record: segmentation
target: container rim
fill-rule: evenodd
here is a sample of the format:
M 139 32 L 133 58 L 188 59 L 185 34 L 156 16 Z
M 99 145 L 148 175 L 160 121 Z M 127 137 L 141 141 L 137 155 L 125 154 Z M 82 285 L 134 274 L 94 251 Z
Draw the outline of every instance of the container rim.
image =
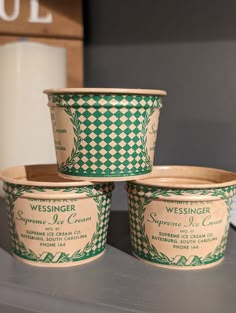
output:
M 70 94 L 76 93 L 87 94 L 121 94 L 140 95 L 153 95 L 158 96 L 156 95 L 162 96 L 166 96 L 167 92 L 163 90 L 147 89 L 133 89 L 113 88 L 57 88 L 55 89 L 47 89 L 43 91 L 43 93 L 48 95 L 53 94 L 65 94 L 63 93 Z
M 11 167 L 0 171 L 0 179 L 1 181 L 17 185 L 37 186 L 50 187 L 65 187 L 63 188 L 72 187 L 79 187 L 90 186 L 103 183 L 101 182 L 77 181 L 66 179 L 61 178 L 57 174 L 57 164 L 34 164 L 32 165 L 27 165 Z
M 226 187 L 236 185 L 236 173 L 220 169 L 197 166 L 168 165 L 163 166 L 154 166 L 152 172 L 149 177 L 143 179 L 131 181 L 129 183 L 139 184 L 137 185 L 151 186 L 163 188 L 167 188 L 196 189 L 205 189 Z

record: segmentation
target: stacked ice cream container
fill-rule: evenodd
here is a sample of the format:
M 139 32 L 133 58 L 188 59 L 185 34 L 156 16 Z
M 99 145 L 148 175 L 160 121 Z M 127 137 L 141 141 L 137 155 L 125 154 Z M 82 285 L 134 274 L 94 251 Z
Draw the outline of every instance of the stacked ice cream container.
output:
M 26 263 L 39 266 L 58 267 L 77 265 L 95 260 L 104 253 L 111 205 L 111 196 L 115 181 L 127 181 L 126 187 L 128 194 L 130 228 L 132 252 L 137 258 L 154 265 L 178 269 L 199 269 L 215 265 L 223 260 L 227 239 L 232 198 L 235 192 L 236 178 L 235 173 L 210 168 L 183 166 L 153 166 L 160 110 L 162 106 L 162 99 L 166 92 L 159 90 L 129 89 L 108 89 L 82 88 L 71 89 L 46 90 L 51 116 L 54 137 L 57 165 L 28 165 L 2 170 L 1 177 L 3 181 L 8 210 L 12 249 L 14 256 Z

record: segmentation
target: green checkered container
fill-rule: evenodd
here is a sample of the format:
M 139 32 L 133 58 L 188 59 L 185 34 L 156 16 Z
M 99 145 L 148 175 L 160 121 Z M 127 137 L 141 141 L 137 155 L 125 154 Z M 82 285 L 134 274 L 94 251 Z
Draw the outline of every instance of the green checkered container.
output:
M 61 177 L 81 180 L 98 181 L 115 181 L 130 180 L 138 178 L 146 177 L 152 170 L 157 134 L 160 109 L 162 106 L 162 98 L 167 92 L 158 90 L 102 89 L 94 89 L 90 88 L 72 89 L 67 89 L 49 90 L 43 91 L 48 95 L 54 138 L 58 167 L 58 172 Z
M 57 165 L 26 165 L 7 169 L 0 172 L 0 177 L 4 182 L 4 188 L 6 201 L 8 208 L 9 223 L 12 252 L 15 257 L 21 261 L 31 265 L 47 267 L 65 267 L 83 264 L 94 260 L 102 256 L 105 250 L 113 186 L 112 182 L 96 183 L 65 180 L 57 175 Z

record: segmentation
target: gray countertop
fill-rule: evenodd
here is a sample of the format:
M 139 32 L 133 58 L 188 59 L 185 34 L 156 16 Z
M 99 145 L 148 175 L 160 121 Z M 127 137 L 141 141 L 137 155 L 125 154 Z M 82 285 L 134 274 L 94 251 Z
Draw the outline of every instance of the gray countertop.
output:
M 62 269 L 47 269 L 28 266 L 14 259 L 8 252 L 8 244 L 4 233 L 5 225 L 5 216 L 2 210 L 0 221 L 0 245 L 3 249 L 0 249 L 0 312 L 4 313 L 57 312 L 69 313 L 78 312 L 145 312 L 176 313 L 180 312 L 203 313 L 209 313 L 236 312 L 236 304 L 234 300 L 236 289 L 236 232 L 231 228 L 228 247 L 224 263 L 210 269 L 195 271 L 180 271 L 163 269 L 148 265 L 132 257 L 129 253 L 129 243 L 127 234 L 119 240 L 113 240 L 114 244 L 118 249 L 108 245 L 105 255 L 96 261 L 82 266 Z

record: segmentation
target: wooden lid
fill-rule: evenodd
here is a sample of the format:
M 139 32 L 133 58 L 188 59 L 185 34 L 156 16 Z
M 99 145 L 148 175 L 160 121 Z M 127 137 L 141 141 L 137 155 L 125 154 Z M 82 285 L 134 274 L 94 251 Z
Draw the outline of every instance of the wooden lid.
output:
M 143 89 L 129 89 L 109 88 L 64 88 L 58 89 L 50 89 L 44 90 L 45 95 L 46 94 L 65 94 L 63 93 L 72 94 L 74 93 L 79 94 L 121 94 L 126 95 L 124 94 L 139 95 L 146 95 L 161 96 L 165 96 L 167 95 L 166 91 L 161 90 Z
M 187 189 L 197 189 L 216 188 L 225 187 L 229 186 L 236 185 L 236 173 L 231 172 L 218 169 L 202 167 L 194 166 L 155 166 L 152 172 L 148 178 L 133 181 L 133 183 L 141 185 L 153 186 L 158 187 L 178 188 Z

